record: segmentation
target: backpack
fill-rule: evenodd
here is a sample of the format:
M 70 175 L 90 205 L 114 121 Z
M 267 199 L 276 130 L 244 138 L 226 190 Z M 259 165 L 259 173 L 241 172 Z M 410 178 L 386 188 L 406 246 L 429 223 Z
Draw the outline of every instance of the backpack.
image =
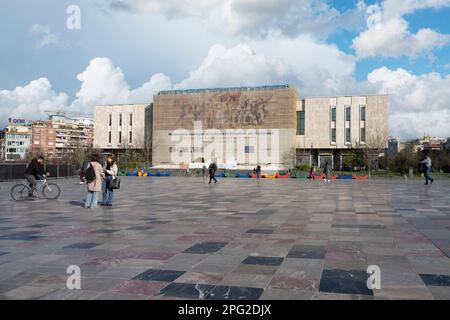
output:
M 90 183 L 96 180 L 96 175 L 94 167 L 90 164 L 88 168 L 86 169 L 85 174 L 85 178 L 88 183 Z

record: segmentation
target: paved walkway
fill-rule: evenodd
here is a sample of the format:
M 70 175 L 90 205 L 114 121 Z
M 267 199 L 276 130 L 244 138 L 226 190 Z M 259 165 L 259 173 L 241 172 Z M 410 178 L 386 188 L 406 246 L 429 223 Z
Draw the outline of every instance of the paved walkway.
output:
M 281 180 L 221 179 L 217 185 L 207 185 L 199 178 L 129 178 L 123 178 L 122 189 L 116 195 L 116 205 L 112 208 L 86 210 L 80 206 L 85 187 L 76 185 L 75 180 L 59 180 L 63 194 L 58 201 L 35 200 L 19 203 L 8 200 L 11 183 L 0 183 L 0 299 L 322 299 L 450 299 L 450 180 L 438 181 L 426 188 L 422 181 L 380 180 L 373 182 L 339 181 L 328 184 L 291 179 Z M 81 267 L 81 290 L 68 290 L 66 269 L 70 264 Z M 367 289 L 368 265 L 378 265 L 381 271 L 381 289 Z

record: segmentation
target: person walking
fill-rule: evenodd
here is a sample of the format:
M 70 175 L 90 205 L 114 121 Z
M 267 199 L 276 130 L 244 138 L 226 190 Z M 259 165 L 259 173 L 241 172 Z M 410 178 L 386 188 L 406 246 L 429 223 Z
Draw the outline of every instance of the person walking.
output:
M 91 160 L 87 169 L 85 177 L 87 184 L 87 190 L 88 192 L 85 199 L 85 208 L 89 208 L 93 209 L 98 207 L 98 195 L 102 190 L 102 181 L 105 177 L 103 168 L 101 164 L 101 160 L 99 155 L 96 154 L 91 157 Z
M 312 165 L 309 173 L 309 177 L 307 178 L 314 180 L 315 180 L 315 169 L 314 165 Z
M 325 177 L 324 178 L 325 182 L 331 182 L 330 175 L 331 177 L 331 167 L 328 161 L 326 163 L 325 161 L 324 172 Z
M 259 164 L 256 168 L 256 174 L 257 180 L 260 180 L 261 178 L 261 167 Z
M 108 156 L 106 161 L 106 165 L 104 168 L 105 179 L 102 182 L 102 206 L 107 206 L 111 207 L 113 203 L 114 191 L 111 187 L 110 185 L 112 180 L 117 179 L 118 168 L 114 157 L 115 156 L 109 155 L 111 156 Z
M 419 162 L 419 163 L 423 165 L 423 169 L 425 180 L 425 185 L 429 185 L 428 181 L 432 182 L 431 183 L 431 185 L 434 181 L 430 175 L 432 170 L 432 161 L 428 154 L 429 153 L 425 153 L 425 159 Z
M 212 162 L 209 166 L 208 170 L 209 172 L 209 183 L 207 184 L 211 184 L 212 180 L 214 180 L 216 184 L 217 183 L 217 179 L 215 178 L 215 174 L 217 170 L 217 166 L 215 162 Z
M 44 169 L 44 165 L 43 165 L 45 160 L 44 157 L 40 156 L 32 159 L 29 165 L 28 165 L 24 175 L 25 179 L 30 183 L 31 188 L 29 193 L 29 197 L 36 197 L 36 191 L 37 185 L 36 180 L 40 180 L 45 177 L 50 175 L 47 171 L 47 174 Z
M 203 182 L 205 182 L 206 178 L 207 168 L 205 164 L 203 164 L 202 167 L 202 172 Z

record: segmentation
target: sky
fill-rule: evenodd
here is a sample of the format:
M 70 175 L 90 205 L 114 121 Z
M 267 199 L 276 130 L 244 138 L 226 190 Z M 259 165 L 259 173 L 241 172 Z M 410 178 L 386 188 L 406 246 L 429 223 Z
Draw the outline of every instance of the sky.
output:
M 151 102 L 154 93 L 158 90 L 278 84 L 296 85 L 300 96 L 375 94 L 389 94 L 389 134 L 405 140 L 429 135 L 450 138 L 450 0 L 335 0 L 46 0 L 0 0 L 0 125 L 5 125 L 9 117 L 32 120 L 46 117 L 45 110 L 63 110 L 77 114 L 91 114 L 97 104 Z

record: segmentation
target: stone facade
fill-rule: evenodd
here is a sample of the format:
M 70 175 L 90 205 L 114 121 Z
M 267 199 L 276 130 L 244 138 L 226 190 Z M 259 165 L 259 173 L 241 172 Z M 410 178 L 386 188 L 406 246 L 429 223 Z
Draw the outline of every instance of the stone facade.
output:
M 295 125 L 295 104 L 298 99 L 296 90 L 288 86 L 208 90 L 201 90 L 174 92 L 162 92 L 154 97 L 153 120 L 153 165 L 187 164 L 187 163 L 216 160 L 219 164 L 236 163 L 239 167 L 254 166 L 259 163 L 269 166 L 281 166 L 283 161 L 283 155 L 291 150 L 294 137 Z M 263 156 L 258 147 L 263 139 L 270 140 Z
M 337 157 L 342 168 L 342 156 L 349 150 L 354 148 L 387 149 L 388 137 L 388 95 L 377 95 L 375 96 L 356 96 L 334 97 L 305 98 L 297 103 L 297 112 L 304 112 L 305 120 L 304 134 L 296 134 L 296 144 L 297 162 L 313 164 L 323 166 L 324 162 L 320 158 L 330 161 L 337 167 Z
M 151 123 L 148 119 L 148 113 L 151 108 L 151 104 L 128 104 L 126 105 L 108 105 L 96 106 L 94 109 L 94 141 L 93 146 L 95 149 L 110 150 L 110 151 L 127 149 L 141 150 L 145 149 L 148 131 Z
M 143 149 L 150 145 L 152 150 L 152 165 L 161 168 L 184 168 L 214 161 L 224 168 L 250 169 L 260 164 L 263 168 L 277 170 L 304 164 L 323 165 L 325 161 L 331 161 L 334 167 L 342 166 L 343 157 L 353 148 L 371 148 L 378 151 L 387 148 L 388 99 L 387 95 L 303 98 L 299 97 L 295 88 L 288 85 L 274 86 L 163 91 L 155 95 L 153 104 L 96 106 L 95 111 L 95 125 L 94 148 L 110 151 L 128 149 Z M 134 122 L 130 126 L 130 115 Z

